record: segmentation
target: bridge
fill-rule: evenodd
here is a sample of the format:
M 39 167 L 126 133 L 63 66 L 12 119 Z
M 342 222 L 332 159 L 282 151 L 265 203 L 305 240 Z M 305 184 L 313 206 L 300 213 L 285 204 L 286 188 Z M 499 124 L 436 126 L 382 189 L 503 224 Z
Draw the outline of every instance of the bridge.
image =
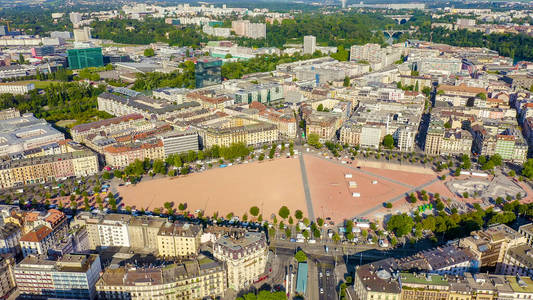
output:
M 384 30 L 378 30 L 381 32 L 387 37 L 387 43 L 391 45 L 393 45 L 392 44 L 394 40 L 394 36 L 399 35 L 397 34 L 411 33 L 415 32 L 415 30 L 411 30 L 393 29 L 386 29 Z M 373 30 L 372 33 L 378 32 L 379 31 Z
M 403 24 L 410 20 L 413 16 L 414 15 L 384 15 L 384 17 L 387 17 L 393 19 L 399 24 Z

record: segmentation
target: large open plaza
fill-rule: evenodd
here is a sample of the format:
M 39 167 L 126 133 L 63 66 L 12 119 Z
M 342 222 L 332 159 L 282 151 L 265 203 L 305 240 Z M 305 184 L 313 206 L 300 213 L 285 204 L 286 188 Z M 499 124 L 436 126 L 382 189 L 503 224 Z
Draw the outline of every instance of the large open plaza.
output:
M 328 159 L 305 153 L 302 160 L 298 158 L 283 158 L 267 161 L 236 165 L 223 168 L 216 167 L 208 171 L 175 178 L 147 179 L 136 185 L 118 187 L 124 206 L 130 206 L 135 209 L 146 209 L 163 208 L 165 202 L 172 202 L 175 208 L 181 203 L 186 203 L 188 211 L 202 210 L 207 215 L 213 215 L 216 211 L 221 217 L 231 213 L 240 216 L 249 212 L 250 207 L 255 206 L 259 207 L 264 219 L 269 219 L 273 214 L 277 214 L 281 206 L 285 205 L 293 212 L 299 208 L 307 217 L 331 218 L 336 223 L 355 217 L 365 217 L 377 219 L 391 213 L 407 211 L 415 207 L 406 201 L 407 194 L 424 189 L 431 191 L 447 191 L 444 183 L 438 179 L 436 174 L 426 169 L 423 173 L 404 171 L 397 165 L 381 169 L 366 167 L 363 161 L 355 161 L 351 162 Z M 304 161 L 307 184 L 302 177 L 301 161 Z M 385 202 L 393 202 L 393 209 L 388 209 L 383 206 Z M 306 201 L 306 188 L 310 197 L 310 202 Z M 452 194 L 443 192 L 443 196 L 452 196 Z

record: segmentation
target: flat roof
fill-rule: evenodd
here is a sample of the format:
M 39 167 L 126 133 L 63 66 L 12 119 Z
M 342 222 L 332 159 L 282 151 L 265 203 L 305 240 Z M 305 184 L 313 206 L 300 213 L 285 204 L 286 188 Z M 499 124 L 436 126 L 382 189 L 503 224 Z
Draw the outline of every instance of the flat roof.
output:
M 308 264 L 305 262 L 301 262 L 299 263 L 298 264 L 298 270 L 296 286 L 296 291 L 299 293 L 303 294 L 306 292 L 308 279 Z

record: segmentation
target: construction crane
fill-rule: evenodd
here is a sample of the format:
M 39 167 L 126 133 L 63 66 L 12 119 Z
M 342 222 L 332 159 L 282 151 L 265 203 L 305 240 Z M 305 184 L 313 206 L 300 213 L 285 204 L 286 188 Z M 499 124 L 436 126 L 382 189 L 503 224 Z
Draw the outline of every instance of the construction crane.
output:
M 5 22 L 7 26 L 7 31 L 10 32 L 10 25 L 11 21 L 4 19 L 0 19 L 1 22 Z

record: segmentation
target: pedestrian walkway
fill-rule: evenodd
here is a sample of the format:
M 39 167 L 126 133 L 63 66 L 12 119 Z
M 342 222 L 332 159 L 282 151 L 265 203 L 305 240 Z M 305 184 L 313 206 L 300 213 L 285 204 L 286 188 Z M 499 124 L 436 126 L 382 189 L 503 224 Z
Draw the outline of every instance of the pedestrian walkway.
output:
M 313 221 L 315 220 L 315 219 L 312 200 L 308 182 L 307 174 L 304 159 L 302 153 L 300 153 L 299 156 L 300 165 L 302 177 L 305 196 L 306 201 L 307 205 L 309 219 Z

